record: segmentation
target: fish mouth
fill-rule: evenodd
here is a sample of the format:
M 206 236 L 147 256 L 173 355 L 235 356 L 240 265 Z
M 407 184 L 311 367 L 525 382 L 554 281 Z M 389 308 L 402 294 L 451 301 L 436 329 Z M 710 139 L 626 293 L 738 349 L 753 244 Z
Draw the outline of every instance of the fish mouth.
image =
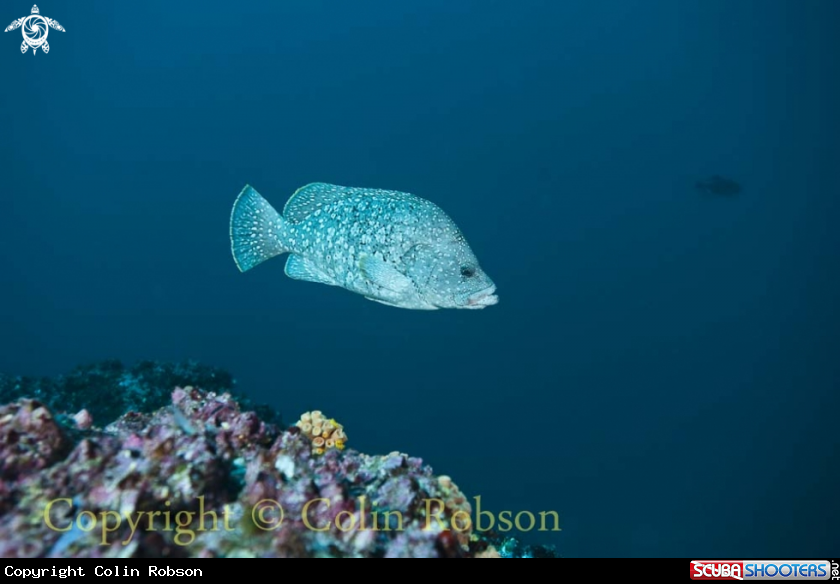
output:
M 491 286 L 473 294 L 468 297 L 465 307 L 471 309 L 480 309 L 497 304 L 499 300 L 498 296 L 495 295 L 496 289 L 496 285 L 491 285 Z

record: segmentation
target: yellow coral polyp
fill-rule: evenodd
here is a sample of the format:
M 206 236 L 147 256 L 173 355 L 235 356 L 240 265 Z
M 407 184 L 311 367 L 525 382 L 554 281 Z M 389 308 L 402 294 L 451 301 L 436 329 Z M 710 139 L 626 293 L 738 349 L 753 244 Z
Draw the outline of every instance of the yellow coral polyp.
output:
M 302 434 L 306 435 L 312 443 L 312 450 L 313 454 L 320 455 L 331 449 L 344 450 L 347 437 L 342 425 L 332 418 L 327 419 L 321 411 L 315 410 L 301 415 L 300 420 L 296 423 L 296 427 L 300 429 Z

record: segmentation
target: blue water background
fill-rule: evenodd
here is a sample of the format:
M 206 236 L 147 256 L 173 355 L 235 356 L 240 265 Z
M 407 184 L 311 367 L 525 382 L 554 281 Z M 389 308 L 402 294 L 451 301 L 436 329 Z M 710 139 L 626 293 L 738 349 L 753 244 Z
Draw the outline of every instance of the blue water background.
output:
M 52 376 L 98 359 L 194 359 L 232 371 L 242 390 L 279 408 L 288 419 L 317 408 L 344 423 L 352 447 L 372 454 L 399 450 L 422 458 L 492 511 L 558 511 L 563 532 L 519 534 L 529 543 L 552 543 L 565 556 L 791 557 L 836 555 L 839 548 L 840 230 L 840 115 L 840 3 L 833 0 L 368 1 L 102 2 L 54 0 L 38 6 L 67 29 L 49 32 L 50 54 L 19 54 L 20 31 L 0 34 L 0 372 Z M 435 201 L 453 216 L 499 289 L 500 304 L 483 311 L 410 312 L 380 305 L 339 289 L 287 279 L 280 259 L 240 275 L 231 259 L 228 226 L 231 203 L 247 182 L 280 208 L 295 188 L 313 181 L 408 191 Z M 745 188 L 735 199 L 704 196 L 694 182 L 715 173 L 732 178 Z M 3 1 L 1 26 L 30 12 L 29 2 Z

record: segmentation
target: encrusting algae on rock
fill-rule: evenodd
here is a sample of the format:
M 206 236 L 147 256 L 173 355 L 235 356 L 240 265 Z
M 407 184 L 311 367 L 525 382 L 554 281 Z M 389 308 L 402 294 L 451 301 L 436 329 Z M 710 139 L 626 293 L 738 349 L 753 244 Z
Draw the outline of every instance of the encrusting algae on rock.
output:
M 447 476 L 437 476 L 422 460 L 395 451 L 385 456 L 364 454 L 345 447 L 347 437 L 342 426 L 316 410 L 303 415 L 296 425 L 284 428 L 245 410 L 230 393 L 206 391 L 189 385 L 171 391 L 169 405 L 147 413 L 131 411 L 101 428 L 90 412 L 56 412 L 40 401 L 22 398 L 0 407 L 0 557 L 104 558 L 251 557 L 398 557 L 458 558 L 555 556 L 490 532 L 461 530 L 471 510 L 466 498 Z
M 451 522 L 455 523 L 455 535 L 461 545 L 465 550 L 469 549 L 469 544 L 471 540 L 472 530 L 472 507 L 470 503 L 450 477 L 445 475 L 438 476 L 438 485 L 442 491 L 444 505 Z
M 344 450 L 347 440 L 347 436 L 342 425 L 337 423 L 334 419 L 326 419 L 323 415 L 321 411 L 315 410 L 301 415 L 300 420 L 296 423 L 296 427 L 300 429 L 302 433 L 312 441 L 312 454 L 321 455 L 330 449 Z

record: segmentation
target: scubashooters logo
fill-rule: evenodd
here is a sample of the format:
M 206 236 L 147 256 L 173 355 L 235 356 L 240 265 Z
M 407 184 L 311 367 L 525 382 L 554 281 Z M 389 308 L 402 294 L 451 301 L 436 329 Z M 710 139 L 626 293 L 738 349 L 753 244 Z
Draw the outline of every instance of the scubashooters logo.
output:
M 691 562 L 690 579 L 695 580 L 783 580 L 792 581 L 825 580 L 833 579 L 832 574 L 832 563 L 826 560 L 696 560 Z
M 7 27 L 4 32 L 9 32 L 21 28 L 23 37 L 23 42 L 20 48 L 22 53 L 26 53 L 31 47 L 34 55 L 39 47 L 46 54 L 50 49 L 47 39 L 49 27 L 65 33 L 65 30 L 57 21 L 41 16 L 38 6 L 34 4 L 30 16 L 21 18 L 14 21 Z

